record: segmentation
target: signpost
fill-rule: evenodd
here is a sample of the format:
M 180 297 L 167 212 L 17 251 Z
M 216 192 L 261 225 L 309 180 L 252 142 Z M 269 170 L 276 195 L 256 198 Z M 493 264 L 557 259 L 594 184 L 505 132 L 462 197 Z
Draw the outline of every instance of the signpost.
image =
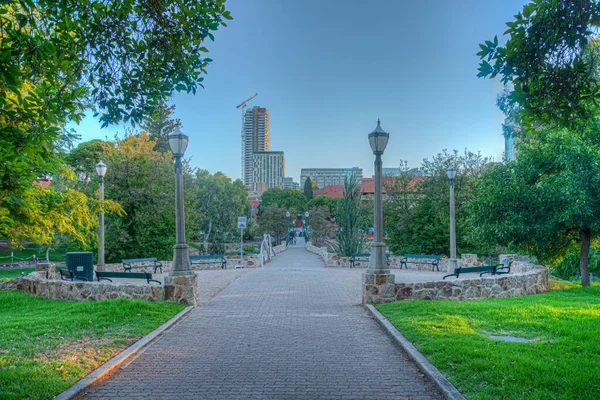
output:
M 243 230 L 248 227 L 247 226 L 247 217 L 243 216 L 239 216 L 241 217 L 238 217 L 238 229 L 240 229 L 240 264 L 235 266 L 237 267 L 235 268 L 243 268 Z

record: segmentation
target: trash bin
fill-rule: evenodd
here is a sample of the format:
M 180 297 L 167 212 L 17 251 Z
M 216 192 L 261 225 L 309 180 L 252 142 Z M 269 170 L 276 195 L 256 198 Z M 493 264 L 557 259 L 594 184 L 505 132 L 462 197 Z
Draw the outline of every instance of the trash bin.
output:
M 91 282 L 93 281 L 93 252 L 67 252 L 66 255 L 66 265 L 67 269 L 74 272 L 75 276 L 80 278 L 84 278 Z

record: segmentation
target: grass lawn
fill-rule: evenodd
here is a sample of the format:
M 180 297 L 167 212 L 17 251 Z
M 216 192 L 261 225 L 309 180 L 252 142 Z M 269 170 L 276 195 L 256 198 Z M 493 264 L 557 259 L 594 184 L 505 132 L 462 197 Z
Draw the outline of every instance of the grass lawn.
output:
M 35 254 L 38 259 L 45 260 L 45 248 L 33 245 L 32 246 L 18 250 L 13 250 L 15 264 L 21 260 L 28 259 Z M 49 253 L 50 261 L 59 261 L 64 262 L 66 258 L 66 253 L 70 251 L 82 251 L 75 248 L 70 249 L 65 245 L 61 245 Z M 0 251 L 0 263 L 11 263 L 11 251 Z
M 35 268 L 31 267 L 32 268 L 1 268 L 0 271 L 0 282 L 7 280 L 16 278 L 25 275 L 29 274 L 31 272 L 35 271 Z
M 600 285 L 583 289 L 553 290 L 546 293 L 507 299 L 488 299 L 472 301 L 406 301 L 376 306 L 468 399 L 600 399 Z M 493 340 L 488 335 L 504 336 L 509 335 L 535 340 L 528 343 L 518 343 Z M 553 281 L 555 285 L 563 282 Z
M 70 386 L 129 345 L 153 330 L 183 309 L 183 305 L 172 303 L 153 303 L 136 300 L 118 299 L 114 300 L 75 302 L 38 298 L 16 291 L 0 291 L 0 399 L 20 399 L 24 398 L 41 399 L 52 398 Z

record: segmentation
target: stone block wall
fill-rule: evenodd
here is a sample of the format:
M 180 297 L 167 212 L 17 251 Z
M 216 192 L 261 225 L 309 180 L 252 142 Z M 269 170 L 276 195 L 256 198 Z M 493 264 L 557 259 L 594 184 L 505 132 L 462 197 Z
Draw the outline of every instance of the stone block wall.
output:
M 305 249 L 310 252 L 319 255 L 323 260 L 327 265 L 328 254 L 327 249 L 326 247 L 321 247 L 321 248 L 314 246 L 311 242 L 307 242 L 306 245 Z
M 285 242 L 281 242 L 283 243 L 277 246 L 274 246 L 273 249 L 274 254 L 278 254 L 286 250 L 287 250 L 287 245 L 286 247 Z
M 469 300 L 487 298 L 505 298 L 544 292 L 548 290 L 548 272 L 547 268 L 537 266 L 524 273 L 467 278 L 454 279 L 450 278 L 433 282 L 417 283 L 396 283 L 395 301 L 420 299 L 431 300 L 439 300 L 443 299 L 456 300 Z

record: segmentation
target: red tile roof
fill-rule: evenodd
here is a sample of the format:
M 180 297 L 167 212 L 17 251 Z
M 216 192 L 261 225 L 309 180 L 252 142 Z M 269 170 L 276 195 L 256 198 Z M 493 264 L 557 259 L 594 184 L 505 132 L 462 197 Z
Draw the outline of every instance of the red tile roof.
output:
M 340 198 L 344 196 L 344 184 L 338 184 L 336 185 L 330 185 L 325 187 L 321 189 L 316 190 L 314 193 L 315 196 L 321 195 L 334 198 Z M 361 192 L 365 194 L 370 194 L 374 193 L 374 178 L 363 178 L 361 185 Z M 423 177 L 412 177 L 412 185 L 424 179 Z M 384 183 L 387 181 L 392 183 L 395 177 L 384 177 Z M 381 192 L 386 193 L 385 184 Z

